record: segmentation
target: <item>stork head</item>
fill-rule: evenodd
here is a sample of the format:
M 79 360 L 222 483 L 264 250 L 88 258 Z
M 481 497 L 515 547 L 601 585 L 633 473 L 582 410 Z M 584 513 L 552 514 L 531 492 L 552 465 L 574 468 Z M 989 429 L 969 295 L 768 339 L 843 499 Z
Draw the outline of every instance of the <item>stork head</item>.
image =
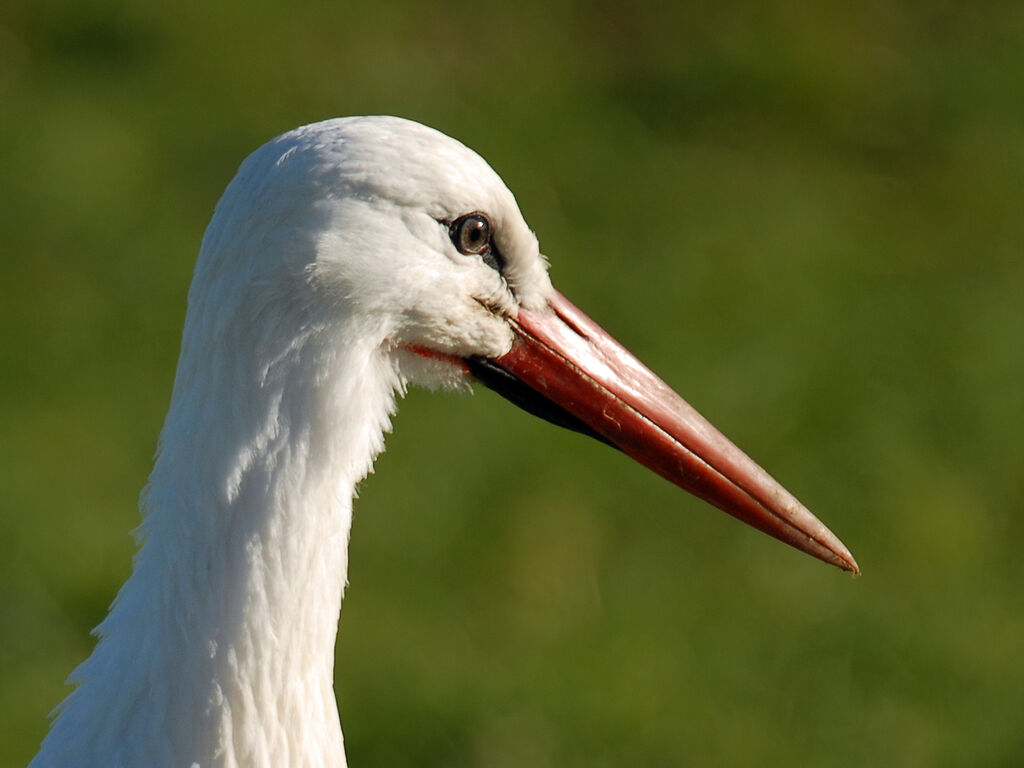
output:
M 194 284 L 205 286 L 206 296 L 190 295 L 190 312 L 218 314 L 242 323 L 262 323 L 269 317 L 293 336 L 333 327 L 358 336 L 391 361 L 403 381 L 430 386 L 461 385 L 478 380 L 530 412 L 608 443 L 680 486 L 763 531 L 840 568 L 856 572 L 858 567 L 846 547 L 793 497 L 642 364 L 552 287 L 543 256 L 510 191 L 485 161 L 456 140 L 416 123 L 389 116 L 331 120 L 290 131 L 249 156 L 223 197 L 205 237 Z

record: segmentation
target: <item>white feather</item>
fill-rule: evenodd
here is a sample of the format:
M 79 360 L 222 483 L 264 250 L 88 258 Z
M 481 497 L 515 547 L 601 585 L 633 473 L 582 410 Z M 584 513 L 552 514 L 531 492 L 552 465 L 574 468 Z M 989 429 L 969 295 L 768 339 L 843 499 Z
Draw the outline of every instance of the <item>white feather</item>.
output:
M 353 492 L 382 448 L 395 400 L 408 384 L 455 386 L 465 377 L 457 366 L 412 355 L 406 349 L 415 344 L 453 355 L 501 355 L 512 343 L 507 319 L 521 306 L 540 307 L 551 292 L 546 266 L 511 194 L 489 165 L 463 145 L 431 129 L 395 117 L 337 119 L 297 129 L 270 142 L 246 159 L 222 198 L 206 233 L 191 286 L 179 365 L 155 466 L 142 499 L 141 545 L 132 573 L 97 632 L 97 649 L 71 676 L 77 687 L 61 706 L 32 768 L 104 766 L 277 768 L 344 765 L 342 735 L 332 682 L 337 623 L 344 589 Z M 504 278 L 477 258 L 458 253 L 442 223 L 476 210 L 489 214 L 506 267 Z

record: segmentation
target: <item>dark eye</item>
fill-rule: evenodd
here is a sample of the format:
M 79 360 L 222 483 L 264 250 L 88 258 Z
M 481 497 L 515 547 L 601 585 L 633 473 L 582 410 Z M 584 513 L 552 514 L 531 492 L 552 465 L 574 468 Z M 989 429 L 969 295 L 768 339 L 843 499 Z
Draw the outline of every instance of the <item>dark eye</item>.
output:
M 503 274 L 505 265 L 504 259 L 493 242 L 491 226 L 488 218 L 484 213 L 474 212 L 460 217 L 449 224 L 449 235 L 452 242 L 463 255 L 479 255 L 482 261 L 496 271 Z
M 490 249 L 491 230 L 488 218 L 480 213 L 471 213 L 457 219 L 450 225 L 449 234 L 454 245 L 462 253 L 468 255 L 483 255 Z

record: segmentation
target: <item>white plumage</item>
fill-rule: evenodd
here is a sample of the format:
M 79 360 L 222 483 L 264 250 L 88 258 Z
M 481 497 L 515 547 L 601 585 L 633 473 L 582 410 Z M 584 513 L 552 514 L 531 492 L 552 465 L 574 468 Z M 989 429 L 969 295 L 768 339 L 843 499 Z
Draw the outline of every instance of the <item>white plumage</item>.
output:
M 522 333 L 515 318 L 544 313 L 557 300 L 536 242 L 505 185 L 484 161 L 461 144 L 428 128 L 395 117 L 337 119 L 291 131 L 263 146 L 246 160 L 222 197 L 204 238 L 191 289 L 177 374 L 156 462 L 142 501 L 144 515 L 134 570 L 99 628 L 96 651 L 71 675 L 76 687 L 61 708 L 32 768 L 87 766 L 235 766 L 276 768 L 344 765 L 342 735 L 332 682 L 337 623 L 346 581 L 352 493 L 381 450 L 397 395 L 409 385 L 466 386 L 470 360 L 502 361 Z M 459 249 L 452 224 L 473 211 L 486 214 L 501 269 Z M 854 561 L 823 526 L 803 535 L 833 554 L 823 556 L 847 568 Z M 621 444 L 590 417 L 575 414 L 611 442 Z

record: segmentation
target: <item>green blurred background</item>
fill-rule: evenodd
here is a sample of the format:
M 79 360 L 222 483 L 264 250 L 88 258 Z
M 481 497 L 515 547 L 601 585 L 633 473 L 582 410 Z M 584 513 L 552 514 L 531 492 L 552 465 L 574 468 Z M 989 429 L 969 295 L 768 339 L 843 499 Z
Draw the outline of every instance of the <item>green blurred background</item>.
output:
M 193 259 L 214 203 L 246 153 L 289 127 L 334 115 L 389 112 L 429 123 L 474 147 L 505 177 L 550 258 L 555 284 L 651 365 L 818 513 L 856 553 L 865 575 L 855 581 L 722 516 L 603 446 L 544 425 L 484 391 L 470 398 L 412 392 L 403 404 L 387 449 L 357 500 L 348 595 L 341 624 L 337 685 L 350 762 L 355 766 L 1024 765 L 1024 574 L 1024 461 L 1024 5 L 1019 2 L 713 3 L 270 2 L 192 3 L 8 0 L 0 14 L 0 542 L 0 766 L 24 766 L 46 730 L 46 714 L 65 695 L 64 677 L 93 647 L 89 634 L 130 569 L 137 505 L 169 396 Z

